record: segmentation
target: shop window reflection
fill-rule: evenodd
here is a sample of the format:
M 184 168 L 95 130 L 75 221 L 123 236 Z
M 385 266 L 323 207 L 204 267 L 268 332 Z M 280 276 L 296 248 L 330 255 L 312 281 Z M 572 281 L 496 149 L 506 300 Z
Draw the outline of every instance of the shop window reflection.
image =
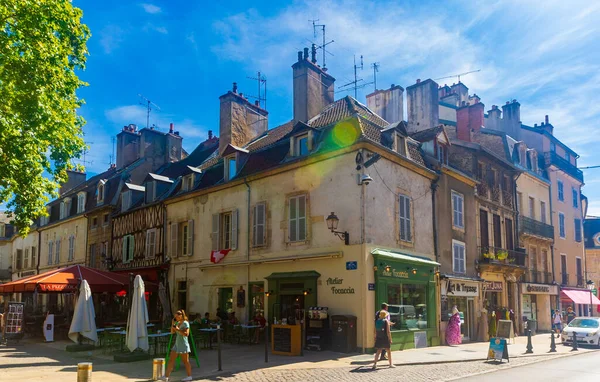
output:
M 387 286 L 387 301 L 389 305 L 388 309 L 390 314 L 390 320 L 395 324 L 391 327 L 393 331 L 402 330 L 420 330 L 428 328 L 427 315 L 427 286 L 416 284 L 394 284 Z

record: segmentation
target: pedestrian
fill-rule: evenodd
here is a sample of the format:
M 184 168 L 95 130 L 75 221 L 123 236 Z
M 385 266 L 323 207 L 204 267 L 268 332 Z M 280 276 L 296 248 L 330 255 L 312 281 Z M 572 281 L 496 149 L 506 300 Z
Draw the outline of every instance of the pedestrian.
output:
M 555 309 L 554 311 L 553 320 L 553 330 L 558 334 L 560 334 L 562 329 L 562 318 L 559 309 Z
M 452 310 L 452 315 L 449 320 L 446 330 L 446 341 L 448 345 L 457 345 L 462 343 L 460 328 L 460 323 L 461 321 L 460 317 L 460 313 L 455 305 Z
M 389 368 L 393 368 L 394 366 L 392 362 L 392 355 L 390 349 L 392 341 L 391 333 L 390 328 L 389 313 L 384 310 L 380 310 L 379 317 L 375 324 L 375 348 L 377 349 L 374 360 L 374 364 L 372 368 L 375 371 L 381 352 L 384 350 L 386 350 L 388 354 Z
M 379 318 L 380 314 L 381 311 L 385 311 L 389 313 L 388 310 L 388 304 L 384 302 L 384 303 L 381 304 L 381 310 L 376 312 L 375 317 L 375 321 L 376 323 Z M 388 358 L 386 354 L 386 350 L 384 348 L 381 353 L 380 361 L 381 360 L 387 360 Z M 391 325 L 390 317 L 388 314 L 387 318 Z
M 179 356 L 184 364 L 186 371 L 187 377 L 180 380 L 185 382 L 192 381 L 191 370 L 191 366 L 189 360 L 190 347 L 188 339 L 190 326 L 184 310 L 179 310 L 175 313 L 175 317 L 172 322 L 171 330 L 171 334 L 176 334 L 176 340 L 174 345 L 170 352 L 169 361 L 166 372 L 164 377 L 161 378 L 162 381 L 169 381 L 170 374 L 173 370 L 176 358 Z
M 574 312 L 572 307 L 570 305 L 567 310 L 567 325 L 571 323 L 571 322 L 576 316 L 575 312 Z

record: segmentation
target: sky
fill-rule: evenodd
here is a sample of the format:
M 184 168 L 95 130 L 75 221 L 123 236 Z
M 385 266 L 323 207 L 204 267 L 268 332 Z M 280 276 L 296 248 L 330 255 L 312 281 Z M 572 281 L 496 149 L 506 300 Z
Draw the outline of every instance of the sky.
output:
M 453 1 L 434 2 L 424 1 L 256 1 L 201 2 L 177 0 L 153 2 L 72 0 L 84 13 L 83 21 L 91 30 L 87 67 L 80 77 L 90 84 L 77 93 L 87 102 L 79 112 L 87 121 L 84 131 L 90 150 L 85 159 L 89 175 L 108 169 L 113 148 L 111 139 L 128 123 L 146 126 L 146 110 L 141 95 L 155 103 L 150 115 L 150 124 L 165 132 L 173 122 L 183 138 L 184 148 L 189 152 L 213 130 L 218 135 L 219 97 L 231 89 L 232 82 L 238 82 L 239 91 L 250 96 L 257 96 L 257 82 L 251 79 L 259 71 L 267 77 L 267 105 L 270 129 L 292 119 L 292 65 L 297 58 L 297 51 L 323 40 L 319 32 L 315 38 L 311 19 L 326 25 L 327 41 L 326 66 L 336 79 L 336 99 L 353 93 L 339 88 L 353 79 L 354 57 L 363 56 L 364 69 L 357 71 L 364 85 L 373 81 L 372 63 L 378 63 L 377 88 L 386 88 L 395 83 L 406 88 L 418 79 L 437 78 L 474 70 L 481 70 L 464 76 L 460 79 L 485 102 L 486 110 L 516 98 L 520 102 L 522 122 L 529 125 L 539 124 L 548 114 L 556 136 L 580 155 L 578 166 L 600 165 L 600 156 L 594 154 L 600 142 L 596 124 L 600 116 L 600 33 L 599 28 L 600 2 L 580 1 Z M 589 214 L 600 216 L 600 169 L 584 170 L 586 186 L 583 191 L 590 200 Z M 373 91 L 373 83 L 358 90 L 358 100 L 366 104 L 365 95 Z M 457 79 L 449 78 L 437 82 L 450 85 Z M 323 55 L 318 51 L 318 63 L 322 65 Z

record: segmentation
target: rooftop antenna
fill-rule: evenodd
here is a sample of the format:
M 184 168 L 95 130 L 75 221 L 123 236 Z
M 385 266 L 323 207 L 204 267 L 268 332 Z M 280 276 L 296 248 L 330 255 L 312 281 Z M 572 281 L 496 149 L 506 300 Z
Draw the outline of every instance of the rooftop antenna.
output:
M 141 105 L 145 105 L 147 109 L 147 121 L 146 128 L 150 127 L 149 121 L 150 113 L 152 109 L 152 105 L 156 110 L 161 110 L 159 106 L 154 103 L 150 100 L 145 97 L 141 94 L 138 94 L 139 97 L 143 99 L 143 102 L 140 102 Z
M 435 81 L 445 79 L 457 77 L 458 79 L 458 83 L 460 83 L 461 82 L 460 77 L 469 74 L 479 72 L 482 70 L 478 69 L 477 70 L 469 71 L 462 73 L 451 75 L 439 78 L 434 79 Z
M 113 137 L 111 137 L 112 149 L 112 154 L 110 155 L 109 166 L 110 166 L 114 163 L 116 163 L 115 153 L 115 149 L 116 139 L 113 135 Z
M 373 82 L 366 83 L 359 85 L 357 84 L 362 81 L 364 80 L 357 77 L 357 69 L 364 70 L 363 57 L 361 54 L 360 59 L 360 65 L 357 65 L 356 61 L 356 57 L 354 54 L 354 81 L 352 81 L 340 87 L 343 91 L 343 88 L 347 87 L 349 88 L 344 90 L 353 89 L 354 89 L 355 99 L 357 98 L 357 90 L 366 86 L 367 85 L 371 84 Z
M 326 67 L 326 53 L 332 55 L 333 57 L 333 54 L 326 50 L 326 46 L 334 42 L 334 40 L 332 40 L 328 42 L 326 42 L 326 25 L 324 24 L 317 24 L 318 20 L 320 19 L 316 19 L 314 20 L 310 20 L 308 21 L 312 22 L 313 28 L 313 32 L 314 38 L 317 38 L 317 29 L 320 28 L 322 33 L 322 45 L 318 46 L 315 47 L 318 49 L 322 49 L 323 51 L 323 58 L 322 56 L 323 62 L 323 69 L 327 68 Z
M 373 77 L 374 89 L 376 92 L 377 88 L 376 81 L 377 73 L 379 69 L 380 65 L 380 63 L 376 62 L 374 63 L 372 63 L 371 66 L 373 69 Z
M 266 76 L 262 75 L 260 71 L 258 71 L 256 77 L 246 77 L 249 79 L 257 81 L 258 91 L 258 96 L 256 97 L 252 96 L 248 96 L 250 97 L 258 100 L 258 106 L 260 106 L 260 103 L 263 102 L 263 109 L 267 110 L 266 109 L 267 105 L 267 81 Z M 262 88 L 264 87 L 264 93 L 262 89 Z
M 86 158 L 87 154 L 90 152 L 88 148 L 89 146 L 90 145 L 95 143 L 93 142 L 84 142 L 86 146 L 82 151 L 82 153 L 83 159 L 78 159 L 77 161 L 81 163 L 84 167 L 85 166 L 93 164 L 93 161 L 87 161 Z

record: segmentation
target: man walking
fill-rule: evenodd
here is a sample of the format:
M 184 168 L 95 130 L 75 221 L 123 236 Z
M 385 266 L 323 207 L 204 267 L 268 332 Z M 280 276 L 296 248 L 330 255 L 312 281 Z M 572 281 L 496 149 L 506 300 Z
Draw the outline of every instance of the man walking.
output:
M 577 316 L 570 305 L 567 310 L 567 324 L 570 324 L 572 320 Z
M 375 315 L 375 321 L 377 321 L 380 315 L 380 312 L 383 311 L 388 311 L 388 304 L 384 302 L 384 303 L 381 304 L 381 308 L 379 312 L 378 310 Z M 383 349 L 381 353 L 380 360 L 386 360 L 388 359 L 385 348 Z M 386 318 L 386 319 L 390 324 L 391 326 L 390 317 L 389 313 Z

